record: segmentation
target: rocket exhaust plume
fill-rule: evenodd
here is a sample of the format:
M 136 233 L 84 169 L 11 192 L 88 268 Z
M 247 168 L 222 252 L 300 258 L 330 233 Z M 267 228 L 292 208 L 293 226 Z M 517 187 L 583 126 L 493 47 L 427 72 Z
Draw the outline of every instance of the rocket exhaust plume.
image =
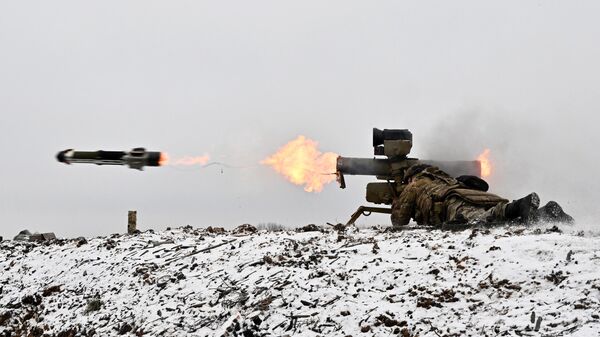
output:
M 336 162 L 338 154 L 330 152 L 323 153 L 319 151 L 317 142 L 301 135 L 279 149 L 276 153 L 261 161 L 261 164 L 268 165 L 283 176 L 289 181 L 297 185 L 304 185 L 304 190 L 308 192 L 321 192 L 324 185 L 336 180 Z
M 484 178 L 488 178 L 492 173 L 492 164 L 490 160 L 490 149 L 485 149 L 477 158 L 481 165 L 481 177 Z
M 161 153 L 160 164 L 162 166 L 191 166 L 195 165 L 204 166 L 208 164 L 210 157 L 207 153 L 202 156 L 186 156 L 176 159 L 171 159 L 168 154 L 163 152 Z
M 161 152 L 160 155 L 159 162 L 159 166 L 165 166 L 167 165 L 169 161 L 169 157 L 167 153 L 165 152 Z
M 205 165 L 209 162 L 210 158 L 211 157 L 207 154 L 206 154 L 202 156 L 190 157 L 192 156 L 186 156 L 177 160 L 172 164 L 174 165 L 181 165 L 185 166 L 196 165 Z

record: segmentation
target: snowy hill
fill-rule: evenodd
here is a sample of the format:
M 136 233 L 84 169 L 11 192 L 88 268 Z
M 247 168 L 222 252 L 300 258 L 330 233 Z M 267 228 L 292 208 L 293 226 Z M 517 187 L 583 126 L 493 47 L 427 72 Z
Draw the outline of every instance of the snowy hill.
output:
M 396 334 L 402 336 L 599 336 L 600 330 L 600 235 L 566 228 L 564 233 L 543 226 L 534 228 L 500 228 L 452 232 L 417 229 L 394 232 L 376 229 L 349 230 L 343 234 L 335 231 L 285 232 L 220 231 L 188 228 L 89 239 L 57 240 L 50 243 L 23 243 L 8 241 L 0 242 L 0 336 L 111 336 L 115 335 L 180 336 L 387 336 Z

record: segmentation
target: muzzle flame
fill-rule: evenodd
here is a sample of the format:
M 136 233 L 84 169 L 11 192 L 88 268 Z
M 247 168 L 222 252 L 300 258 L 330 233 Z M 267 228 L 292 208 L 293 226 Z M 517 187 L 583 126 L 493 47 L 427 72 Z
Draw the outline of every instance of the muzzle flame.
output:
M 488 178 L 492 173 L 492 164 L 490 160 L 490 149 L 485 149 L 477 158 L 481 165 L 481 177 L 484 178 Z
M 267 165 L 271 167 L 277 172 L 281 174 L 289 181 L 297 185 L 304 185 L 304 190 L 308 192 L 321 192 L 324 185 L 329 183 L 335 180 L 336 162 L 338 154 L 330 152 L 322 153 L 317 149 L 318 143 L 301 135 L 291 141 L 277 151 L 276 153 L 261 161 L 261 164 Z

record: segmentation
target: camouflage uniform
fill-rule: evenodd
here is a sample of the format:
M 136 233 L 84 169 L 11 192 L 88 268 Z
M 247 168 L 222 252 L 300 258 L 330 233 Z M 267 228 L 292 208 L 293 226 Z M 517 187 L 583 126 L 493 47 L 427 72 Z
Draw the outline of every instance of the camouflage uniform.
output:
M 400 195 L 393 201 L 391 219 L 394 226 L 406 226 L 412 218 L 420 225 L 437 226 L 446 223 L 475 223 L 501 221 L 505 220 L 504 215 L 508 201 L 494 194 L 467 188 L 449 175 L 435 167 L 429 167 L 411 177 L 412 181 L 405 187 Z

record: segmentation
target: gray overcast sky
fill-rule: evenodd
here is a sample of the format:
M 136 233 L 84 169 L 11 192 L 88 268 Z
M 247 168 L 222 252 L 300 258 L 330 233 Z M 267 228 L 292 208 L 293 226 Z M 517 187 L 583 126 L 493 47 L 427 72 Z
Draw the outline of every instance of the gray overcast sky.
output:
M 598 215 L 598 198 L 600 82 L 600 1 L 296 1 L 0 1 L 0 154 L 0 235 L 11 238 L 18 230 L 53 231 L 62 236 L 106 234 L 125 231 L 127 209 L 137 209 L 141 229 L 191 224 L 232 226 L 244 223 L 277 222 L 289 225 L 343 221 L 364 200 L 364 185 L 369 178 L 347 177 L 348 189 L 341 190 L 331 183 L 321 194 L 310 194 L 256 163 L 301 133 L 320 142 L 320 149 L 350 156 L 371 156 L 370 128 L 410 128 L 414 135 L 413 155 L 422 158 L 471 159 L 488 146 L 497 167 L 491 182 L 493 191 L 512 199 L 536 189 L 544 201 L 555 198 L 583 224 Z M 168 152 L 173 156 L 211 154 L 213 159 L 249 168 L 190 170 L 151 168 L 141 172 L 121 167 L 67 166 L 55 162 L 54 153 L 65 148 L 127 150 L 137 146 Z M 385 217 L 371 217 L 362 223 L 388 222 Z

